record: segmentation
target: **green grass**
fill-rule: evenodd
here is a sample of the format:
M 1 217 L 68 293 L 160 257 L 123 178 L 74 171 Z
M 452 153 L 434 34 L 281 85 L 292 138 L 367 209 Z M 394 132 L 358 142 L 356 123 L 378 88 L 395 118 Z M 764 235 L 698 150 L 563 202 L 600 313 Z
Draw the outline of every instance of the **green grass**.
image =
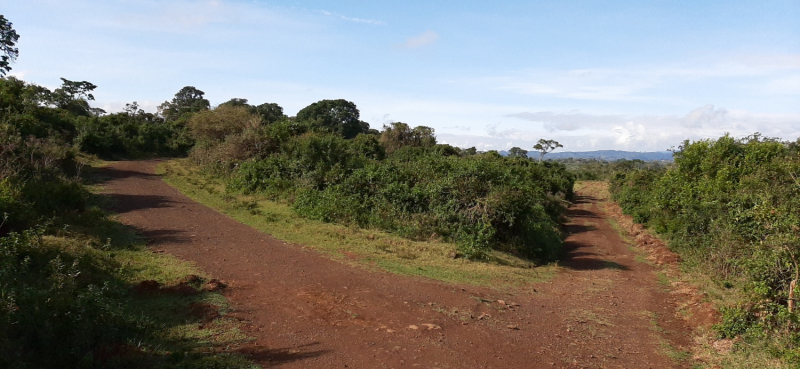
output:
M 493 251 L 488 261 L 477 262 L 459 258 L 451 258 L 456 252 L 456 245 L 437 240 L 413 241 L 379 230 L 354 228 L 339 224 L 321 222 L 300 217 L 287 204 L 269 200 L 262 196 L 227 193 L 221 180 L 204 175 L 197 169 L 189 165 L 186 160 L 179 159 L 163 163 L 156 169 L 167 183 L 194 200 L 219 211 L 240 222 L 285 241 L 310 247 L 340 261 L 368 268 L 375 268 L 399 274 L 417 276 L 449 282 L 505 288 L 523 287 L 530 284 L 549 280 L 558 268 L 554 265 L 537 265 L 530 261 L 507 253 Z
M 656 273 L 657 277 L 658 283 L 662 288 L 664 290 L 668 292 L 669 291 L 671 286 L 671 282 L 669 278 L 665 272 L 661 271 L 660 271 Z

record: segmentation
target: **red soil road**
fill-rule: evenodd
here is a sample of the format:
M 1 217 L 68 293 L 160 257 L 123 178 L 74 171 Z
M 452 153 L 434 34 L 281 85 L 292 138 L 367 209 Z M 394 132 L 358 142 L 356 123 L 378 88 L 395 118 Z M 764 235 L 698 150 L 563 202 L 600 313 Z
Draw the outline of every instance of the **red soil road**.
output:
M 364 270 L 331 260 L 302 245 L 289 244 L 255 230 L 190 199 L 164 183 L 153 171 L 158 161 L 117 162 L 104 170 L 109 177 L 105 191 L 115 197 L 121 221 L 134 227 L 151 242 L 152 247 L 193 262 L 209 274 L 231 284 L 226 293 L 233 307 L 232 315 L 245 321 L 246 332 L 257 340 L 236 350 L 247 353 L 264 368 L 550 368 L 554 367 L 643 368 L 687 367 L 691 363 L 676 363 L 665 354 L 665 346 L 686 350 L 690 344 L 689 328 L 675 314 L 673 298 L 658 282 L 652 266 L 636 261 L 635 254 L 608 223 L 595 198 L 579 192 L 577 203 L 569 210 L 570 223 L 566 225 L 569 258 L 561 263 L 559 274 L 550 282 L 537 283 L 533 288 L 510 292 Z

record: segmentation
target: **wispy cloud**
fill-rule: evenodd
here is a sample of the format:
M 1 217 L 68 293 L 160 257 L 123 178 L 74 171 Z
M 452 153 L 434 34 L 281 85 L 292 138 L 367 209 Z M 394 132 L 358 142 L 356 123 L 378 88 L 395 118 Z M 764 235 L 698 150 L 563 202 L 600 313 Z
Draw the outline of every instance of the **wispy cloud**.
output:
M 439 34 L 433 31 L 429 30 L 418 35 L 408 38 L 405 42 L 401 44 L 402 47 L 408 49 L 414 49 L 434 44 L 439 38 Z
M 522 70 L 499 75 L 451 81 L 453 84 L 499 91 L 507 91 L 522 95 L 551 97 L 578 100 L 610 101 L 617 102 L 654 102 L 675 99 L 673 95 L 665 95 L 661 92 L 666 88 L 683 88 L 697 84 L 720 83 L 727 81 L 747 81 L 750 93 L 762 95 L 788 96 L 800 94 L 800 54 L 788 54 L 784 55 L 754 55 L 722 60 L 700 66 L 686 67 L 672 67 L 668 66 L 625 68 L 594 68 L 563 70 L 539 69 Z
M 115 9 L 116 14 L 100 19 L 98 24 L 114 27 L 150 31 L 192 34 L 215 27 L 225 31 L 241 27 L 248 30 L 259 29 L 266 27 L 313 27 L 312 22 L 305 17 L 290 9 L 260 5 L 254 2 L 244 2 L 217 0 L 202 0 L 198 1 L 186 0 L 167 1 L 149 0 L 139 0 L 135 7 L 126 7 L 121 10 Z M 85 6 L 91 8 L 93 4 L 80 2 Z
M 119 26 L 133 28 L 178 31 L 187 31 L 217 23 L 228 23 L 236 20 L 241 14 L 238 8 L 220 1 L 203 1 L 197 2 L 181 1 L 164 4 L 148 1 L 139 3 L 135 10 L 120 14 L 112 18 L 112 22 Z
M 708 104 L 694 109 L 683 115 L 617 115 L 587 114 L 575 112 L 560 113 L 548 112 L 524 112 L 507 115 L 541 125 L 546 132 L 511 129 L 502 130 L 496 125 L 487 127 L 486 137 L 504 140 L 512 139 L 519 142 L 534 143 L 536 139 L 544 134 L 552 137 L 563 143 L 568 143 L 573 149 L 582 150 L 617 148 L 644 151 L 659 151 L 679 144 L 686 139 L 694 140 L 719 137 L 726 133 L 739 137 L 759 132 L 767 136 L 793 140 L 800 136 L 800 114 L 756 114 L 743 111 L 731 111 Z
M 347 21 L 376 25 L 385 25 L 388 23 L 379 20 L 367 19 L 354 17 L 350 17 L 343 15 L 323 10 L 318 10 L 318 12 L 327 16 L 335 17 Z

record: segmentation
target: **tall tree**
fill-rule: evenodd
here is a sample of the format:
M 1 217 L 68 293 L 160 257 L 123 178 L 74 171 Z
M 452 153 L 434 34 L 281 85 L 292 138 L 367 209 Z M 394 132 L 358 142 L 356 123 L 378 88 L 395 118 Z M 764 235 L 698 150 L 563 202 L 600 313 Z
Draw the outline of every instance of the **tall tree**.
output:
M 273 103 L 265 103 L 257 106 L 256 105 L 255 112 L 260 115 L 264 123 L 272 123 L 287 118 L 283 111 L 283 109 L 280 105 Z
M 296 117 L 297 121 L 305 121 L 313 123 L 330 130 L 339 133 L 345 138 L 354 138 L 360 133 L 366 133 L 369 128 L 368 124 L 360 121 L 360 113 L 354 103 L 343 99 L 336 100 L 322 100 L 314 103 L 299 111 Z
M 248 109 L 255 108 L 249 104 L 248 103 L 248 99 L 240 98 L 233 98 L 228 101 L 221 104 L 219 105 L 222 106 L 233 106 L 231 107 L 244 106 L 248 108 Z
M 527 158 L 528 151 L 523 149 L 519 147 L 512 147 L 509 151 L 508 157 L 512 157 Z
M 436 139 L 434 133 L 434 129 L 426 126 L 419 126 L 412 128 L 407 123 L 395 122 L 388 126 L 384 126 L 384 131 L 382 132 L 380 140 L 386 149 L 387 153 L 391 153 L 404 146 L 429 147 L 436 145 Z
M 87 81 L 72 81 L 61 77 L 62 82 L 62 86 L 54 90 L 51 95 L 52 103 L 59 108 L 70 111 L 77 115 L 100 115 L 106 112 L 101 109 L 91 108 L 88 102 L 95 100 L 92 92 L 98 87 Z
M 9 65 L 16 60 L 19 54 L 19 50 L 15 47 L 17 42 L 18 42 L 19 36 L 13 28 L 13 24 L 2 15 L 0 15 L 0 53 L 3 53 L 0 57 L 0 76 L 4 76 L 12 69 Z
M 208 100 L 204 98 L 204 92 L 192 86 L 186 86 L 176 93 L 174 98 L 169 102 L 163 103 L 159 108 L 163 117 L 167 120 L 176 120 L 186 113 L 192 113 L 204 110 L 208 110 L 210 108 L 210 104 Z
M 539 159 L 540 163 L 543 159 L 543 158 L 547 153 L 551 152 L 557 148 L 564 147 L 558 141 L 552 140 L 540 139 L 537 144 L 532 147 L 540 153 Z

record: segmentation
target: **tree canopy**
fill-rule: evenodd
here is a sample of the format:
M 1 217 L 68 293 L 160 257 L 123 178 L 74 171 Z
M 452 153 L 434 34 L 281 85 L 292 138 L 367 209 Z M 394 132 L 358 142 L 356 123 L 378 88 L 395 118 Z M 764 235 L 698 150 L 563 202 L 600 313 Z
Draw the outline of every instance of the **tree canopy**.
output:
M 203 97 L 205 93 L 202 91 L 192 86 L 186 86 L 177 92 L 172 100 L 164 103 L 159 107 L 164 118 L 169 121 L 176 120 L 182 116 L 183 114 L 196 112 L 209 109 L 210 105 L 209 101 Z
M 255 107 L 255 112 L 260 115 L 264 123 L 272 123 L 286 118 L 286 117 L 281 106 L 275 103 L 265 103 Z
M 360 133 L 369 133 L 369 124 L 365 122 L 360 121 L 360 113 L 354 103 L 343 99 L 336 100 L 323 100 L 313 103 L 299 111 L 296 117 L 297 121 L 307 121 L 340 134 L 347 139 L 356 137 Z
M 19 54 L 19 50 L 15 47 L 17 42 L 18 42 L 19 36 L 13 28 L 13 24 L 2 15 L 0 15 L 0 53 L 3 53 L 0 56 L 0 76 L 4 76 L 12 69 L 9 65 L 15 61 Z
M 434 129 L 426 126 L 419 126 L 412 128 L 407 123 L 395 122 L 388 126 L 384 126 L 380 141 L 386 149 L 387 153 L 391 153 L 402 147 L 408 146 L 417 147 L 431 147 L 437 144 L 434 134 Z
M 522 159 L 528 158 L 528 151 L 523 149 L 519 147 L 512 147 L 509 151 L 508 157 L 515 157 L 524 158 Z
M 533 148 L 539 152 L 540 156 L 538 161 L 542 161 L 544 156 L 548 153 L 551 152 L 557 148 L 564 147 L 558 141 L 552 140 L 540 139 L 537 143 Z

